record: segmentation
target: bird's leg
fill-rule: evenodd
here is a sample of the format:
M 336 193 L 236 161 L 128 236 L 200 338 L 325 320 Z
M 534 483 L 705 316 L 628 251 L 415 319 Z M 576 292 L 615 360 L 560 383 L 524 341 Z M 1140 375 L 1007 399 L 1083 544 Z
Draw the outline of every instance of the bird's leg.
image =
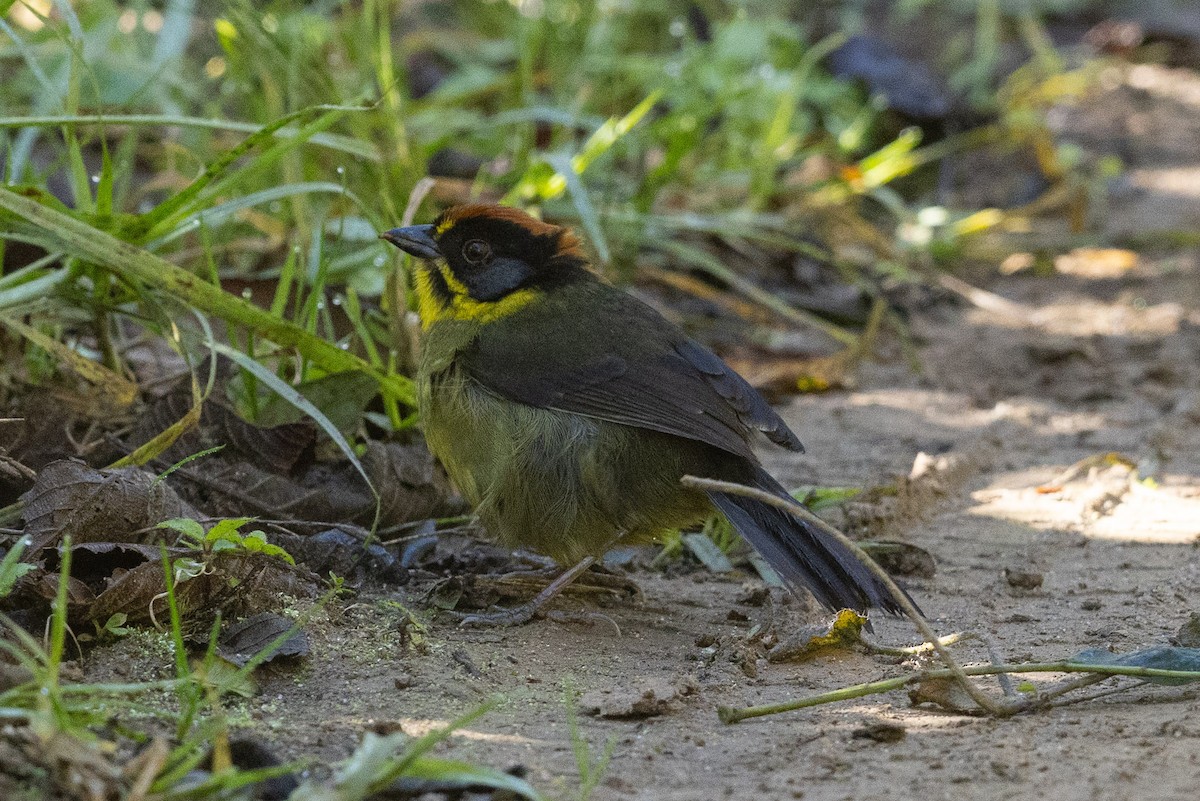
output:
M 540 612 L 543 607 L 557 596 L 596 561 L 595 556 L 588 556 L 560 575 L 527 603 L 517 607 L 496 612 L 464 615 L 460 622 L 460 626 L 510 626 L 521 625 L 530 621 Z

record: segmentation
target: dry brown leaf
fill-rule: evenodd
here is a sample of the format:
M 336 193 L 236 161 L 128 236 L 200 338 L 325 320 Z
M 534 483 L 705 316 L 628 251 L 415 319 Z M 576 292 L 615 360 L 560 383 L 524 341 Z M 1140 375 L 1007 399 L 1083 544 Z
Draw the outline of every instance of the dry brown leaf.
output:
M 263 612 L 229 626 L 222 635 L 218 647 L 219 656 L 240 667 L 244 667 L 251 658 L 259 654 L 293 627 L 295 621 L 278 614 Z M 303 631 L 296 631 L 282 643 L 271 650 L 263 661 L 268 662 L 278 657 L 305 656 L 310 650 L 308 640 Z
M 449 494 L 449 485 L 443 472 L 423 443 L 404 445 L 398 443 L 369 441 L 362 459 L 363 468 L 380 494 L 380 525 L 387 526 L 430 518 L 444 504 Z
M 151 542 L 160 535 L 152 528 L 164 519 L 199 516 L 167 486 L 152 475 L 134 467 L 99 471 L 78 460 L 66 459 L 50 463 L 39 472 L 35 485 L 20 498 L 24 505 L 25 533 L 31 540 L 27 553 L 33 555 L 69 535 L 75 543 L 100 541 L 113 542 L 126 538 L 134 542 Z
M 209 554 L 200 559 L 174 559 L 175 593 L 181 615 L 192 629 L 205 631 L 214 614 L 220 610 L 225 617 L 236 617 L 247 613 L 280 608 L 285 597 L 312 598 L 318 593 L 319 579 L 309 571 L 290 565 L 278 558 L 258 552 L 229 550 Z M 102 623 L 118 612 L 126 614 L 130 623 L 164 622 L 168 609 L 164 571 L 160 561 L 151 561 L 138 566 L 117 578 L 91 605 L 87 617 Z

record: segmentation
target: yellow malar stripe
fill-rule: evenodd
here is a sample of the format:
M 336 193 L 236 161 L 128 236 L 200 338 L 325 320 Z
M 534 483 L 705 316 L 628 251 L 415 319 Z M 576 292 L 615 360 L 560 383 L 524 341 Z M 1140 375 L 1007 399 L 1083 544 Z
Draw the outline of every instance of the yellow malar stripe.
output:
M 433 281 L 431 272 L 427 268 L 419 267 L 415 272 L 415 287 L 417 298 L 418 312 L 423 330 L 427 330 L 441 314 L 443 307 L 442 301 L 436 294 L 433 287 Z
M 448 304 L 434 291 L 432 274 L 429 269 L 417 269 L 415 279 L 415 286 L 422 329 L 427 330 L 438 320 L 453 319 L 482 323 L 492 322 L 517 311 L 540 297 L 542 293 L 534 289 L 524 289 L 513 292 L 496 301 L 479 301 L 471 298 L 464 284 L 456 278 L 446 265 L 439 265 L 437 269 L 453 295 Z

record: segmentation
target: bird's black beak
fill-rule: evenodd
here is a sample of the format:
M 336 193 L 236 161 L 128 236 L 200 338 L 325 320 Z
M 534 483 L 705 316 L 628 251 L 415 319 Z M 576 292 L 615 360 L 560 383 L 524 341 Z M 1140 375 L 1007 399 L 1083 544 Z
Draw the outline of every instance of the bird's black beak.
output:
M 380 234 L 380 238 L 385 240 L 402 250 L 416 257 L 427 259 L 437 259 L 442 256 L 433 235 L 434 225 L 415 225 L 398 228 L 394 228 Z

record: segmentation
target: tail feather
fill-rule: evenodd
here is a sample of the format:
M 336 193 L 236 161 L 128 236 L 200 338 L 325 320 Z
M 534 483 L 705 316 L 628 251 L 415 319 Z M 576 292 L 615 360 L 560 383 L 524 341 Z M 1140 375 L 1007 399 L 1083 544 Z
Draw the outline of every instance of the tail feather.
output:
M 771 505 L 747 497 L 718 492 L 708 492 L 709 497 L 737 530 L 766 560 L 790 589 L 807 588 L 822 605 L 832 610 L 850 608 L 864 613 L 871 607 L 899 615 L 902 611 L 886 587 L 841 543 L 803 520 Z M 759 488 L 786 498 L 791 498 L 782 487 L 762 469 L 755 471 L 755 483 Z

